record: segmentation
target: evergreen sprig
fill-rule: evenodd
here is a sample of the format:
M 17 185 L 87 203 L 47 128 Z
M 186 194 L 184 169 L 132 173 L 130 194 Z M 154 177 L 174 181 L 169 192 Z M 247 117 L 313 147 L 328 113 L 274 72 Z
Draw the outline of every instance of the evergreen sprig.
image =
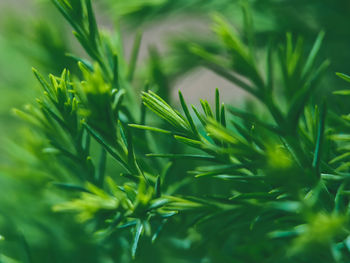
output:
M 170 105 L 165 88 L 160 86 L 167 83 L 166 74 L 161 69 L 158 54 L 153 50 L 150 67 L 154 77 L 141 94 L 142 106 L 138 105 L 134 79 L 137 68 L 137 57 L 142 35 L 137 33 L 130 63 L 121 63 L 122 56 L 109 38 L 100 34 L 90 0 L 51 0 L 74 29 L 74 34 L 92 61 L 70 55 L 77 60 L 82 76 L 71 76 L 67 69 L 59 76 L 50 75 L 48 81 L 34 69 L 34 74 L 44 91 L 36 105 L 15 112 L 29 122 L 43 140 L 39 148 L 42 153 L 53 156 L 52 160 L 67 174 L 61 178 L 52 174 L 49 182 L 65 193 L 52 207 L 55 212 L 73 212 L 79 224 L 83 225 L 96 246 L 113 261 L 143 260 L 138 254 L 143 248 L 148 249 L 151 242 L 157 248 L 157 239 L 162 237 L 171 249 L 189 247 L 193 250 L 207 248 L 205 258 L 195 251 L 193 259 L 212 262 L 349 262 L 349 206 L 348 173 L 350 160 L 349 147 L 349 116 L 338 117 L 325 101 L 311 101 L 329 62 L 318 63 L 318 54 L 325 33 L 320 33 L 308 54 L 300 37 L 295 42 L 291 33 L 287 34 L 285 43 L 270 44 L 264 52 L 267 62 L 263 70 L 259 63 L 260 50 L 255 46 L 252 21 L 248 7 L 244 9 L 244 31 L 247 35 L 245 41 L 221 15 L 214 15 L 213 33 L 218 37 L 211 43 L 185 41 L 176 43 L 184 56 L 179 58 L 193 61 L 192 66 L 204 66 L 249 93 L 267 114 L 265 118 L 253 109 L 244 110 L 221 103 L 219 89 L 215 93 L 214 108 L 205 100 L 200 100 L 201 109 L 187 104 L 183 95 L 179 92 L 180 110 Z M 126 260 L 114 252 L 114 246 L 121 251 L 130 251 Z M 146 107 L 164 121 L 164 124 L 152 115 L 146 119 Z M 339 95 L 349 95 L 348 90 L 335 92 Z M 166 262 L 160 252 L 158 262 Z M 350 76 L 339 74 L 347 82 Z M 149 5 L 158 5 L 158 1 L 150 1 Z M 157 86 L 162 96 L 153 91 Z M 23 237 L 24 246 L 30 251 Z M 338 123 L 332 127 L 329 123 Z

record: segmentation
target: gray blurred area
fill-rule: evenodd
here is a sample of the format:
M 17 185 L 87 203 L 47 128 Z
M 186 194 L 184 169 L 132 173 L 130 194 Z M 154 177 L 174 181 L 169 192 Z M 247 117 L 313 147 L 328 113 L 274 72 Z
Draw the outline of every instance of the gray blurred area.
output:
M 243 97 L 246 93 L 233 85 L 229 82 L 208 70 L 204 69 L 198 69 L 177 81 L 172 91 L 173 98 L 177 101 L 177 94 L 179 89 L 181 91 L 188 102 L 197 105 L 199 104 L 199 99 L 205 99 L 211 102 L 213 101 L 216 88 L 219 88 L 223 102 L 232 102 L 237 101 Z M 147 59 L 148 55 L 148 50 L 150 46 L 156 46 L 158 50 L 164 53 L 166 52 L 166 46 L 165 44 L 170 36 L 180 36 L 188 32 L 201 32 L 205 33 L 210 25 L 205 21 L 179 17 L 172 17 L 164 23 L 151 26 L 144 31 L 140 52 L 140 61 Z M 126 54 L 128 55 L 132 46 L 133 34 L 129 35 L 127 31 L 124 34 L 125 45 L 124 43 Z

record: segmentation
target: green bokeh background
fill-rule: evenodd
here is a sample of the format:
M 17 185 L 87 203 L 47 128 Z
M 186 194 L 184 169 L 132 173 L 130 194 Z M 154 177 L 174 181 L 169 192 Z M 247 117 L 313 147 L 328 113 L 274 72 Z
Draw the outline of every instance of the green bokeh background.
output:
M 53 163 L 48 163 L 44 170 L 41 157 L 36 154 L 33 148 L 40 140 L 27 128 L 25 124 L 11 113 L 11 108 L 19 108 L 34 101 L 40 90 L 31 72 L 31 66 L 37 68 L 45 75 L 49 73 L 58 74 L 66 67 L 76 73 L 76 63 L 64 54 L 72 52 L 84 55 L 71 35 L 69 27 L 49 1 L 26 0 L 25 3 L 0 1 L 0 234 L 6 238 L 0 244 L 0 262 L 113 262 L 111 258 L 118 258 L 119 262 L 131 262 L 127 241 L 118 243 L 113 247 L 93 241 L 84 227 L 69 220 L 69 216 L 59 215 L 51 211 L 50 206 L 62 198 L 60 192 L 55 191 L 47 185 L 54 173 L 65 173 Z M 304 36 L 307 47 L 310 47 L 319 31 L 323 30 L 327 33 L 321 52 L 321 57 L 330 59 L 331 65 L 326 77 L 323 81 L 324 91 L 343 89 L 346 84 L 336 78 L 334 72 L 350 73 L 350 2 L 346 0 L 257 0 L 248 2 L 252 10 L 258 45 L 264 47 L 268 39 L 284 39 L 286 32 Z M 94 2 L 101 21 L 108 28 L 113 28 L 118 22 L 126 33 L 132 35 L 138 29 L 150 29 L 160 23 L 176 23 L 177 19 L 194 19 L 206 24 L 210 19 L 210 13 L 217 12 L 224 14 L 238 29 L 242 28 L 242 15 L 240 9 L 240 1 L 226 0 L 153 0 L 135 1 L 99 0 Z M 205 257 L 201 257 L 203 247 L 191 248 L 191 241 L 202 237 L 183 229 L 168 229 L 169 233 L 184 231 L 175 238 L 153 245 L 145 241 L 140 252 L 141 256 L 136 262 L 213 262 Z M 219 255 L 216 249 L 221 245 L 211 242 L 209 254 L 216 256 L 218 262 L 229 262 L 223 255 Z M 348 112 L 348 102 L 339 100 L 333 110 L 340 112 Z M 208 34 L 204 29 L 200 34 Z M 160 255 L 155 259 L 154 254 Z

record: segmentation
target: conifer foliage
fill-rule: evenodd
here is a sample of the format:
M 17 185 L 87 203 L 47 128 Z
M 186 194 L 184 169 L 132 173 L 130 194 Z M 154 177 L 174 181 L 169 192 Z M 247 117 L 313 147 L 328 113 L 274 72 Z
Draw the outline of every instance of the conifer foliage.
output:
M 350 261 L 349 208 L 349 116 L 338 116 L 326 99 L 314 98 L 329 64 L 328 60 L 320 61 L 318 55 L 325 33 L 320 32 L 311 48 L 303 46 L 303 39 L 287 32 L 285 40 L 268 42 L 263 50 L 256 47 L 252 20 L 248 8 L 244 5 L 244 36 L 240 35 L 221 14 L 213 14 L 212 26 L 215 37 L 210 43 L 189 39 L 174 42 L 172 46 L 177 56 L 174 66 L 181 70 L 188 60 L 194 66 L 205 67 L 251 95 L 252 106 L 244 108 L 221 103 L 219 88 L 214 95 L 214 106 L 205 100 L 200 100 L 200 107 L 187 104 L 183 94 L 179 91 L 180 108 L 172 106 L 161 78 L 167 76 L 161 67 L 154 68 L 156 57 L 151 57 L 150 69 L 146 75 L 139 74 L 137 60 L 141 38 L 140 34 L 136 35 L 131 62 L 123 58 L 120 40 L 110 33 L 102 33 L 97 25 L 91 0 L 51 0 L 73 29 L 73 33 L 89 58 L 70 55 L 76 60 L 80 70 L 80 74 L 71 74 L 68 67 L 60 76 L 43 76 L 34 68 L 33 72 L 44 92 L 36 103 L 14 112 L 27 121 L 40 141 L 36 146 L 38 162 L 50 176 L 46 183 L 52 197 L 50 202 L 51 210 L 72 225 L 79 225 L 97 252 L 91 262 L 345 262 Z M 24 236 L 27 257 L 25 262 L 45 262 L 37 255 L 31 255 L 30 237 Z M 54 262 L 62 262 L 63 256 L 53 254 Z M 331 96 L 348 95 L 348 90 L 342 90 Z M 4 256 L 0 262 L 18 262 L 9 258 Z M 350 82 L 350 77 L 339 73 L 340 77 Z M 143 80 L 135 82 L 134 75 Z M 139 88 L 139 82 L 147 84 Z

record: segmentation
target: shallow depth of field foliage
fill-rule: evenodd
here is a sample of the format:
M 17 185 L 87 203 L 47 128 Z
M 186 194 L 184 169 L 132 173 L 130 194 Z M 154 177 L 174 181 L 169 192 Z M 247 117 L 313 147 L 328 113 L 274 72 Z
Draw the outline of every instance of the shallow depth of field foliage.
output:
M 349 2 L 344 0 L 325 1 L 233 0 L 118 0 L 45 0 L 33 2 L 33 18 L 23 14 L 24 9 L 0 13 L 0 263 L 94 262 L 245 263 L 350 262 L 350 110 L 348 101 L 350 93 L 350 57 Z M 247 95 L 232 102 L 220 95 L 220 86 L 213 92 L 211 101 L 201 100 L 201 94 L 194 94 L 198 100 L 197 105 L 190 105 L 180 91 L 175 99 L 172 95 L 178 81 L 200 68 L 204 68 L 231 83 L 233 88 L 241 88 Z M 149 55 L 140 61 L 139 51 L 149 27 L 193 18 L 209 28 L 195 32 L 188 30 L 181 35 L 169 33 L 165 42 L 149 47 Z M 130 55 L 124 54 L 123 35 L 133 36 Z

